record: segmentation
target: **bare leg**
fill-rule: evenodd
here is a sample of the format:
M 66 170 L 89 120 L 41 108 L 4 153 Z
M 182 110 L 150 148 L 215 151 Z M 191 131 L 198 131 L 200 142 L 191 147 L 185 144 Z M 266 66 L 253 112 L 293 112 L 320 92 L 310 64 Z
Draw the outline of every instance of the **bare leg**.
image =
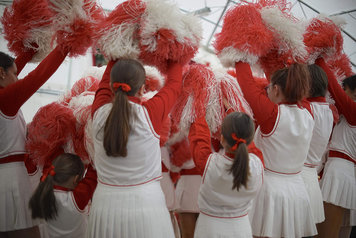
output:
M 339 233 L 343 218 L 346 209 L 342 207 L 334 205 L 330 203 L 324 202 L 325 220 L 324 222 L 317 224 L 318 235 L 315 237 L 320 238 L 326 238 L 324 237 L 333 238 L 337 238 L 339 237 Z
M 181 234 L 182 238 L 193 238 L 194 236 L 194 232 L 197 219 L 199 214 L 197 213 L 179 213 L 179 219 Z
M 352 227 L 350 226 L 343 226 L 340 228 L 339 237 L 340 238 L 350 238 L 351 233 L 352 229 Z
M 179 225 L 175 216 L 174 211 L 170 211 L 170 214 L 172 223 L 175 236 L 175 238 L 181 238 L 181 236 L 180 232 Z
M 38 226 L 34 226 L 36 227 L 33 227 L 25 229 L 12 231 L 8 232 L 8 238 L 22 238 L 26 237 L 27 238 L 40 238 L 40 234 Z

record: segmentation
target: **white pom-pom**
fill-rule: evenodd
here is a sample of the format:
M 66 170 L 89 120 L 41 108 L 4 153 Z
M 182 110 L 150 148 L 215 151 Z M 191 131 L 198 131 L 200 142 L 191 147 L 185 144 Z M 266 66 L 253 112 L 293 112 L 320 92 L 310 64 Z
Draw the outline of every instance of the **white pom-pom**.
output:
M 228 67 L 235 67 L 235 62 L 239 62 L 240 61 L 248 63 L 251 65 L 253 65 L 257 62 L 258 58 L 258 56 L 247 53 L 247 51 L 240 51 L 231 46 L 223 49 L 218 56 L 223 66 Z

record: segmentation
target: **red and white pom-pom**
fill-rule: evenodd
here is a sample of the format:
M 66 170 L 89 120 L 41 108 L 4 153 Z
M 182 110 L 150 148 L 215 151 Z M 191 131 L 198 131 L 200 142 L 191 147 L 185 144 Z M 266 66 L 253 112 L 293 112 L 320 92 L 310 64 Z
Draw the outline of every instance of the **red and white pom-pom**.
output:
M 331 19 L 321 15 L 317 17 L 312 19 L 309 23 L 305 33 L 304 34 L 304 42 L 307 48 L 309 55 L 307 60 L 309 64 L 313 64 L 317 58 L 322 57 L 326 58 L 333 57 L 336 55 L 340 55 L 342 50 L 343 44 L 343 38 L 339 26 L 341 25 L 341 21 L 338 21 L 336 25 Z
M 91 76 L 87 76 L 87 77 L 82 78 L 76 82 L 74 84 L 72 87 L 71 91 L 70 91 L 63 95 L 63 97 L 59 100 L 65 103 L 69 103 L 72 99 L 74 97 L 78 96 L 83 93 L 86 92 L 95 92 L 98 88 L 98 87 L 100 80 L 96 78 Z
M 296 62 L 293 58 L 292 54 L 289 50 L 289 52 L 280 52 L 278 48 L 278 44 L 274 44 L 275 46 L 265 55 L 259 58 L 258 64 L 261 67 L 267 78 L 270 78 L 274 72 L 280 69 L 287 67 L 289 67 L 291 64 Z
M 186 137 L 184 139 L 174 144 L 169 146 L 170 154 L 170 167 L 171 171 L 175 172 L 179 172 L 182 169 L 191 169 L 195 167 L 195 165 L 190 152 L 189 143 Z
M 303 24 L 295 18 L 289 15 L 284 13 L 276 6 L 274 7 L 265 7 L 260 10 L 262 18 L 265 24 L 274 34 L 275 42 L 278 50 L 281 54 L 289 52 L 294 59 L 303 59 L 307 56 L 307 52 L 303 40 L 303 35 L 305 31 L 305 28 Z
M 146 7 L 145 3 L 140 0 L 129 0 L 120 4 L 104 19 L 99 23 L 97 31 L 99 39 L 97 45 L 105 56 L 110 60 L 116 60 L 122 58 L 126 58 L 137 59 L 140 52 L 138 40 L 138 32 L 140 25 L 140 19 L 144 12 Z
M 180 131 L 186 135 L 188 134 L 191 123 L 197 118 L 205 115 L 211 89 L 213 89 L 214 85 L 215 78 L 213 73 L 207 66 L 199 64 L 192 64 L 187 72 L 183 76 L 183 89 L 181 94 L 177 100 L 176 104 L 172 110 L 171 115 L 173 122 L 173 124 L 178 125 Z
M 69 56 L 77 56 L 85 54 L 88 48 L 94 44 L 98 21 L 104 18 L 103 10 L 96 4 L 95 0 L 74 0 L 70 1 L 64 0 L 50 0 L 50 8 L 53 12 L 54 16 L 53 25 L 56 31 L 55 36 L 57 44 L 61 46 L 63 52 L 67 52 L 69 49 Z
M 53 33 L 51 22 L 52 14 L 48 7 L 48 4 L 46 0 L 14 0 L 12 5 L 5 8 L 1 21 L 3 28 L 4 37 L 8 42 L 8 49 L 18 56 L 32 48 L 36 53 L 30 62 L 38 62 L 45 58 L 51 50 L 51 41 Z
M 342 53 L 342 54 L 337 56 L 337 57 L 330 58 L 327 62 L 327 63 L 336 76 L 339 82 L 340 82 L 344 79 L 353 75 L 354 75 L 354 72 L 352 72 L 352 67 L 349 59 L 346 54 Z
M 61 104 L 54 102 L 39 109 L 32 121 L 28 126 L 28 134 L 26 144 L 26 148 L 30 155 L 30 158 L 37 164 L 43 166 L 47 160 L 52 160 L 51 156 L 53 156 L 59 149 L 64 147 L 70 137 L 76 133 L 76 119 L 73 114 L 73 110 L 70 108 Z
M 201 41 L 202 30 L 199 18 L 191 15 L 184 15 L 175 4 L 172 4 L 167 1 L 157 0 L 147 0 L 145 12 L 141 19 L 139 35 L 140 54 L 139 58 L 146 64 L 155 66 L 162 72 L 166 72 L 167 68 L 167 61 L 172 61 L 181 63 L 183 65 L 189 62 L 190 59 L 193 58 L 199 47 L 200 39 Z
M 228 11 L 225 16 L 222 31 L 215 36 L 214 46 L 221 63 L 226 67 L 234 67 L 235 62 L 240 61 L 246 62 L 252 65 L 256 63 L 259 57 L 266 54 L 271 47 L 273 42 L 273 33 L 266 27 L 256 4 L 248 4 L 246 5 L 238 5 L 234 8 Z
M 82 77 L 85 77 L 83 78 L 90 76 L 95 78 L 99 80 L 99 81 L 101 80 L 106 69 L 106 65 L 100 67 L 94 66 L 92 66 L 86 69 L 83 74 Z
M 158 91 L 163 87 L 165 80 L 164 76 L 154 67 L 148 66 L 144 66 L 146 74 L 145 87 L 145 92 L 153 92 Z

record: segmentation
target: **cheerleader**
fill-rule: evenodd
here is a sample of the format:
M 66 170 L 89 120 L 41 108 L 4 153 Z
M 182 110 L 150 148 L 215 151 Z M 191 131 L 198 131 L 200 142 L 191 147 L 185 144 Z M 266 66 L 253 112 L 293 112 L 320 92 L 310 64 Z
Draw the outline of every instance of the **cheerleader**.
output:
M 200 214 L 196 225 L 194 237 L 214 238 L 221 237 L 252 237 L 251 227 L 247 213 L 251 206 L 252 201 L 261 187 L 263 179 L 263 164 L 259 158 L 254 154 L 248 152 L 247 146 L 252 142 L 254 134 L 254 124 L 251 118 L 245 113 L 235 112 L 230 114 L 224 119 L 221 130 L 222 134 L 220 143 L 224 146 L 225 154 L 216 153 L 212 153 L 210 134 L 209 128 L 204 118 L 197 119 L 192 125 L 189 134 L 190 147 L 193 155 L 194 161 L 202 176 L 202 182 L 200 189 L 198 202 L 200 210 Z
M 50 77 L 62 63 L 68 53 L 70 48 L 65 51 L 61 50 L 60 44 L 30 73 L 23 80 L 18 80 L 17 76 L 26 64 L 31 60 L 35 53 L 33 50 L 27 51 L 14 61 L 11 57 L 4 53 L 0 52 L 0 133 L 2 137 L 0 144 L 0 190 L 2 195 L 0 201 L 0 233 L 4 233 L 18 237 L 39 237 L 37 224 L 32 219 L 28 204 L 32 191 L 29 176 L 24 163 L 27 157 L 25 148 L 26 130 L 26 124 L 20 108 Z M 33 170 L 28 172 L 32 173 L 36 171 L 36 166 L 32 166 Z
M 98 185 L 94 195 L 89 217 L 88 233 L 89 237 L 128 237 L 132 238 L 139 237 L 174 237 L 172 225 L 159 180 L 161 176 L 161 157 L 159 135 L 162 125 L 181 90 L 182 80 L 182 65 L 170 62 L 166 84 L 156 95 L 146 102 L 141 103 L 140 97 L 143 92 L 143 86 L 145 79 L 145 71 L 143 67 L 138 61 L 129 59 L 121 59 L 116 62 L 110 61 L 97 91 L 92 108 L 94 147 L 95 151 L 94 160 L 98 175 Z
M 356 209 L 356 181 L 355 177 L 356 173 L 356 119 L 355 115 L 356 111 L 356 102 L 352 99 L 355 93 L 351 86 L 345 86 L 346 92 L 341 87 L 338 83 L 334 75 L 326 64 L 323 59 L 318 59 L 317 63 L 327 74 L 329 83 L 328 89 L 332 97 L 335 101 L 335 105 L 341 115 L 338 124 L 334 127 L 330 144 L 329 145 L 329 154 L 328 159 L 325 165 L 323 177 L 321 181 L 321 189 L 324 201 L 325 221 L 318 226 L 319 237 L 338 237 L 344 214 L 347 210 L 352 210 Z M 345 80 L 345 85 L 349 79 Z M 352 79 L 355 80 L 355 75 Z M 349 93 L 350 97 L 346 94 Z
M 32 218 L 44 218 L 47 222 L 47 230 L 50 238 L 58 237 L 65 238 L 75 237 L 82 238 L 86 237 L 88 210 L 87 205 L 93 194 L 97 183 L 97 177 L 96 172 L 90 164 L 83 180 L 84 170 L 84 165 L 79 156 L 67 153 L 63 153 L 54 159 L 51 166 L 43 173 L 40 183 L 31 198 L 29 204 L 32 211 Z
M 302 99 L 309 94 L 309 73 L 306 65 L 294 64 L 287 68 L 281 69 L 272 74 L 270 83 L 266 88 L 267 94 L 254 83 L 250 67 L 247 63 L 236 62 L 236 69 L 237 79 L 246 99 L 252 108 L 258 126 L 255 136 L 256 146 L 262 151 L 265 163 L 264 183 L 254 202 L 250 215 L 253 235 L 257 237 L 301 237 L 312 236 L 317 233 L 310 205 L 309 197 L 300 173 L 308 153 L 314 125 L 310 104 Z
M 326 101 L 325 96 L 327 88 L 327 77 L 324 71 L 318 66 L 314 64 L 308 66 L 311 77 L 310 86 L 310 91 L 308 100 L 312 106 L 315 124 L 308 154 L 301 174 L 305 183 L 307 191 L 309 195 L 310 202 L 315 223 L 319 223 L 325 220 L 324 213 L 323 201 L 318 179 L 317 168 L 320 164 L 327 147 L 330 137 L 333 125 L 333 114 L 329 104 Z

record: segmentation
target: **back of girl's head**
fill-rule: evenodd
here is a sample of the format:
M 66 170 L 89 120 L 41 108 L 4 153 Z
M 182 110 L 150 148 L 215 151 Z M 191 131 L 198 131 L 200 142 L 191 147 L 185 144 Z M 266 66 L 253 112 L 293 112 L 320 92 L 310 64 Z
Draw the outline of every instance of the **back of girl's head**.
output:
M 354 91 L 356 88 L 356 75 L 352 75 L 354 76 L 351 76 L 347 78 L 344 79 L 342 83 L 342 85 L 345 91 L 347 87 L 348 88 L 352 91 Z
M 68 153 L 64 153 L 55 158 L 52 163 L 52 166 L 47 169 L 43 170 L 43 175 L 40 183 L 31 198 L 29 204 L 30 208 L 32 211 L 32 218 L 42 218 L 46 220 L 54 219 L 58 213 L 57 208 L 56 201 L 53 189 L 53 185 L 56 184 L 60 185 L 65 183 L 69 181 L 74 176 L 79 175 L 81 178 L 83 175 L 85 170 L 84 165 L 79 156 L 72 154 Z
M 310 88 L 309 97 L 324 97 L 326 93 L 328 84 L 328 80 L 327 76 L 325 72 L 322 68 L 317 65 L 313 64 L 314 65 L 308 65 L 308 67 L 310 75 Z
M 127 96 L 134 96 L 141 88 L 145 81 L 145 70 L 141 63 L 132 59 L 122 59 L 115 63 L 111 71 L 111 81 L 112 85 L 115 83 L 122 83 L 127 84 L 131 89 L 127 91 L 122 87 L 115 88 L 115 95 L 111 111 L 106 121 L 104 129 L 104 146 L 107 156 L 116 156 L 127 157 L 127 143 L 130 130 L 130 122 L 131 116 L 135 116 L 135 114 L 132 115 L 131 108 Z
M 309 84 L 310 80 L 310 76 L 308 68 L 305 64 L 301 64 L 295 63 L 297 64 L 292 64 L 289 68 L 285 68 L 278 70 L 272 74 L 271 81 L 272 85 L 277 85 L 281 87 L 284 96 L 287 102 L 291 103 L 295 103 L 301 100 L 309 95 L 309 90 L 310 86 Z
M 244 113 L 240 112 L 234 112 L 227 115 L 223 121 L 221 131 L 225 140 L 230 147 L 230 150 L 233 150 L 235 144 L 238 144 L 237 148 L 231 152 L 235 154 L 233 163 L 231 167 L 228 171 L 233 174 L 233 185 L 232 189 L 238 189 L 242 186 L 248 187 L 247 186 L 249 171 L 249 158 L 247 146 L 253 140 L 254 134 L 254 125 L 253 121 L 250 116 Z M 244 140 L 246 142 L 237 141 L 236 139 L 240 140 Z
M 2 52 L 0 52 L 0 67 L 2 67 L 5 71 L 12 66 L 14 62 L 14 58 L 13 58 L 10 56 Z

